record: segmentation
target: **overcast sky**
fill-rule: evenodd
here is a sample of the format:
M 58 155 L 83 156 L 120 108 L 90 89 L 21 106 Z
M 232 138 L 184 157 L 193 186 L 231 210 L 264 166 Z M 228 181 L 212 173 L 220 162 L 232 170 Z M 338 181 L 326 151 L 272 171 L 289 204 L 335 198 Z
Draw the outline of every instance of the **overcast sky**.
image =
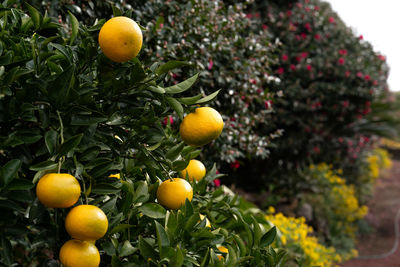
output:
M 349 27 L 353 28 L 358 35 L 363 35 L 365 41 L 369 41 L 373 46 L 375 51 L 379 52 L 386 57 L 390 68 L 390 72 L 388 81 L 391 91 L 400 91 L 400 33 L 399 29 L 400 23 L 400 0 L 324 0 L 330 3 L 332 7 Z

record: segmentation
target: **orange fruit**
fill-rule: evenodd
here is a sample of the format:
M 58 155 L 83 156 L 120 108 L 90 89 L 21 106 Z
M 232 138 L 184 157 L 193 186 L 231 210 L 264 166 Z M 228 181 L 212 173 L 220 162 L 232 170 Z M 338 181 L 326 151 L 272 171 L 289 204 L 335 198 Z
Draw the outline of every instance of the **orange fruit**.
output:
M 36 190 L 36 194 L 40 202 L 44 205 L 51 208 L 66 208 L 71 206 L 75 204 L 78 200 L 80 196 L 81 190 L 80 184 L 77 179 L 73 176 L 69 174 L 65 173 L 49 173 L 43 176 L 42 176 L 37 185 Z
M 100 263 L 100 255 L 98 250 L 96 246 L 89 242 L 78 240 L 69 240 L 61 247 L 59 255 L 60 261 L 64 267 L 98 267 Z
M 111 174 L 107 177 L 111 178 L 115 178 L 120 179 L 120 173 L 115 173 L 117 174 Z
M 218 246 L 217 247 L 217 248 L 220 252 L 228 254 L 229 251 L 228 250 L 226 247 L 220 245 Z M 225 257 L 222 255 L 218 255 L 216 256 L 220 259 L 218 260 L 221 260 Z
M 157 199 L 159 203 L 169 209 L 178 209 L 185 203 L 186 197 L 190 202 L 193 197 L 193 190 L 190 184 L 186 180 L 179 178 L 172 178 L 174 179 L 169 179 L 161 183 L 157 190 Z
M 109 20 L 104 24 L 100 30 L 98 39 L 100 47 L 105 56 L 111 60 L 115 62 L 125 62 L 130 60 L 137 56 L 140 50 L 141 50 L 143 38 L 141 30 L 138 24 L 133 20 L 127 17 L 122 16 L 118 16 L 113 18 Z
M 224 125 L 223 120 L 220 114 L 214 109 L 210 107 L 201 107 L 195 109 L 195 111 L 185 116 L 180 126 L 180 134 L 183 141 L 187 144 L 193 146 L 202 146 L 209 143 L 218 137 L 221 133 Z
M 206 169 L 202 162 L 201 162 L 197 160 L 190 160 L 188 165 L 185 169 L 180 172 L 180 176 L 185 179 L 186 179 L 187 176 L 191 182 L 194 178 L 196 181 L 200 181 L 206 174 Z
M 65 227 L 70 236 L 73 238 L 86 241 L 97 240 L 104 236 L 107 231 L 108 227 L 108 220 L 106 216 L 103 211 L 99 208 L 95 206 L 91 205 L 80 205 L 73 208 L 68 214 L 65 221 Z

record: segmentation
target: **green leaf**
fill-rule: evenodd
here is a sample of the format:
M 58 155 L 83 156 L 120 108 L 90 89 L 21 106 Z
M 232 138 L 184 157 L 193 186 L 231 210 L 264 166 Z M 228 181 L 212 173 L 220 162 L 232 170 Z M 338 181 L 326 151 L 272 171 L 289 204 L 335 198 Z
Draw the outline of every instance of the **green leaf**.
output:
M 35 27 L 35 30 L 39 29 L 41 25 L 43 20 L 43 16 L 41 14 L 37 9 L 25 2 L 25 4 L 27 7 L 31 18 Z
M 167 153 L 165 155 L 166 158 L 172 161 L 176 159 L 179 155 L 183 149 L 185 145 L 184 142 L 182 142 L 178 144 L 169 149 Z
M 182 251 L 179 247 L 176 247 L 175 251 L 175 255 L 170 259 L 169 266 L 174 267 L 181 267 L 183 265 L 184 259 L 184 255 Z
M 166 210 L 160 205 L 156 203 L 147 203 L 137 209 L 141 212 L 146 216 L 155 219 L 165 218 L 166 214 Z
M 120 257 L 123 257 L 128 256 L 134 253 L 139 249 L 137 248 L 132 246 L 129 240 L 126 240 L 123 245 L 119 254 Z
M 61 157 L 65 155 L 79 144 L 83 136 L 83 134 L 79 134 L 74 136 L 73 136 L 63 143 L 60 148 L 58 152 L 57 157 Z
M 13 159 L 8 162 L 1 168 L 0 175 L 0 186 L 4 186 L 10 183 L 14 178 L 17 172 L 20 168 L 22 163 L 19 159 Z
M 11 191 L 14 190 L 28 190 L 34 187 L 34 185 L 31 181 L 23 179 L 15 179 L 11 181 L 6 188 Z
M 262 247 L 269 246 L 274 240 L 276 236 L 277 230 L 276 232 L 276 227 L 274 226 L 266 233 L 262 236 L 260 243 L 260 247 Z
M 149 198 L 148 186 L 146 182 L 147 181 L 139 181 L 134 194 L 133 203 L 135 203 L 146 202 Z
M 190 65 L 190 63 L 184 61 L 180 61 L 172 60 L 158 67 L 155 71 L 156 74 L 160 75 L 166 73 L 171 70 L 177 68 L 179 68 L 185 66 Z
M 177 113 L 180 119 L 183 119 L 183 111 L 184 111 L 182 106 L 180 102 L 174 98 L 170 97 L 166 97 L 166 99 L 169 104 Z
M 121 10 L 117 7 L 114 5 L 112 5 L 113 16 L 115 17 L 118 16 L 122 16 L 123 14 Z
M 130 228 L 134 227 L 134 225 L 126 224 L 120 224 L 116 226 L 110 231 L 110 235 L 115 234 L 115 233 L 123 231 Z
M 258 248 L 257 247 L 259 246 L 261 238 L 262 238 L 262 232 L 258 222 L 257 221 L 254 217 L 254 216 L 251 215 L 251 216 L 253 223 L 254 239 L 254 247 Z
M 48 89 L 49 95 L 52 100 L 57 107 L 62 107 L 64 103 L 66 103 L 68 100 L 70 93 L 70 91 L 74 83 L 74 66 L 72 65 L 68 67 L 60 74 L 58 76 L 55 80 L 49 87 Z
M 73 44 L 77 36 L 79 28 L 79 23 L 76 17 L 69 11 L 68 10 L 68 14 L 71 24 L 71 28 L 70 45 L 72 45 Z
M 203 104 L 211 101 L 215 99 L 220 91 L 222 90 L 220 89 L 211 94 L 207 96 L 196 101 L 194 104 Z
M 104 214 L 105 212 L 106 214 L 115 209 L 117 198 L 118 197 L 115 197 L 111 199 L 104 204 L 105 205 L 103 205 L 99 207 L 103 210 Z
M 89 125 L 96 124 L 102 122 L 104 122 L 108 120 L 106 117 L 99 117 L 91 115 L 83 116 L 85 115 L 73 115 L 71 119 L 71 125 Z
M 157 254 L 156 252 L 150 244 L 141 236 L 139 236 L 139 240 L 138 245 L 141 255 L 146 259 L 144 260 L 155 259 L 157 258 Z
M 191 105 L 196 104 L 196 102 L 202 98 L 202 95 L 200 94 L 197 95 L 192 97 L 186 97 L 178 98 L 177 100 L 183 104 L 187 105 Z
M 30 167 L 29 169 L 33 171 L 41 171 L 54 169 L 56 168 L 58 164 L 53 161 L 43 161 L 45 162 L 41 162 Z
M 95 185 L 92 189 L 92 193 L 99 194 L 115 194 L 121 191 L 120 190 L 120 189 L 110 184 L 108 184 L 102 183 L 104 184 L 99 184 Z
M 189 217 L 189 218 L 186 222 L 184 228 L 187 231 L 191 232 L 191 231 L 196 224 L 200 221 L 200 218 L 198 213 L 196 213 Z
M 240 256 L 243 257 L 247 254 L 246 253 L 247 250 L 244 242 L 240 236 L 236 234 L 234 234 L 233 237 L 235 241 L 239 248 L 240 252 Z
M 45 133 L 45 142 L 48 152 L 49 150 L 50 155 L 52 155 L 55 151 L 56 146 L 57 142 L 57 132 L 53 130 L 50 130 Z
M 156 93 L 163 94 L 166 92 L 164 88 L 160 86 L 155 86 L 151 85 L 146 88 L 151 91 Z
M 167 233 L 162 225 L 156 221 L 154 221 L 156 229 L 157 238 L 159 250 L 160 252 L 164 247 L 168 247 L 170 246 L 170 242 Z
M 193 76 L 182 82 L 172 86 L 168 87 L 165 88 L 166 93 L 173 94 L 181 93 L 189 89 L 196 81 L 199 75 L 199 73 L 198 73 Z

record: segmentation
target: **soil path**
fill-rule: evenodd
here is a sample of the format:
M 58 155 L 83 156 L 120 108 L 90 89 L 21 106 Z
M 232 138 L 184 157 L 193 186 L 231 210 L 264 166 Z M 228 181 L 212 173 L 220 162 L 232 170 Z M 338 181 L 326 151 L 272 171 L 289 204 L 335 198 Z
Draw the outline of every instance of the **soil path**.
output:
M 382 254 L 388 252 L 392 247 L 395 241 L 394 226 L 394 220 L 397 212 L 400 208 L 400 161 L 393 161 L 393 167 L 389 170 L 385 171 L 377 181 L 374 191 L 374 195 L 368 204 L 369 209 L 369 213 L 366 218 L 368 222 L 374 229 L 371 234 L 359 238 L 357 247 L 360 256 L 364 256 Z M 356 259 L 344 263 L 341 267 L 400 267 L 400 246 L 395 253 L 383 259 L 370 259 L 366 260 Z

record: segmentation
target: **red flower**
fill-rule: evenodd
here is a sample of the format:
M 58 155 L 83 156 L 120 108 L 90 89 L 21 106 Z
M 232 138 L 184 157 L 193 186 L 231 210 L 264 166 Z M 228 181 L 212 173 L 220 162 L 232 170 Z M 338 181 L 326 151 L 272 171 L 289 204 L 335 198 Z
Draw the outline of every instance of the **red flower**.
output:
M 270 100 L 265 100 L 264 103 L 264 105 L 266 109 L 270 109 L 272 106 L 273 102 Z
M 364 77 L 365 80 L 368 81 L 370 80 L 370 75 L 366 74 Z
M 265 24 L 262 24 L 263 31 L 264 30 L 265 30 L 269 27 Z
M 289 9 L 286 13 L 286 14 L 288 17 L 292 16 L 292 11 L 290 10 Z
M 338 138 L 339 143 L 343 143 L 344 139 L 341 137 Z
M 314 6 L 314 10 L 317 11 L 319 10 L 319 6 Z
M 306 57 L 307 59 L 308 53 L 306 52 L 302 52 L 301 55 L 301 57 L 305 59 Z
M 359 40 L 363 40 L 363 35 L 360 35 L 359 38 Z
M 339 65 L 343 65 L 345 63 L 345 59 L 341 57 L 341 58 L 338 59 L 338 63 Z
M 296 68 L 297 67 L 293 64 L 292 65 L 291 63 L 290 68 L 293 72 Z
M 345 73 L 345 76 L 348 77 L 349 77 L 351 73 L 348 69 Z
M 256 84 L 256 80 L 254 79 L 249 79 L 249 82 L 253 84 Z
M 320 40 L 321 38 L 322 37 L 318 34 L 315 34 L 314 37 L 315 40 Z
M 378 58 L 383 61 L 387 60 L 386 59 L 386 57 L 382 55 L 378 55 Z
M 208 70 L 211 70 L 213 66 L 213 61 L 211 58 L 209 59 Z
M 304 33 L 301 33 L 300 35 L 302 39 L 306 39 L 307 36 L 306 33 L 302 32 Z
M 250 19 L 254 16 L 250 13 L 248 13 L 247 15 L 246 13 L 246 18 Z
M 345 102 L 344 100 L 342 104 L 344 108 L 347 108 L 349 105 L 350 104 L 348 100 L 345 100 Z
M 282 61 L 287 61 L 288 59 L 288 55 L 284 54 L 282 56 Z
M 319 154 L 320 152 L 320 148 L 316 146 L 314 147 L 313 148 L 314 153 Z
M 171 125 L 172 125 L 174 121 L 172 117 L 173 116 L 170 116 L 166 117 L 164 117 L 163 122 L 162 122 L 165 127 L 168 123 L 168 118 L 169 118 L 169 121 Z
M 232 169 L 238 169 L 240 166 L 240 164 L 236 159 L 235 162 L 231 163 L 230 166 Z
M 362 78 L 363 76 L 362 72 L 357 72 L 357 75 L 356 73 L 357 77 Z
M 328 23 L 335 23 L 335 21 L 334 17 L 329 17 L 328 21 L 330 22 Z
M 378 85 L 378 81 L 377 80 L 373 80 L 373 85 L 376 85 L 374 86 Z
M 340 55 L 347 55 L 347 50 L 345 49 L 340 49 L 339 52 Z
M 309 72 L 310 70 L 311 72 L 312 66 L 308 64 L 307 66 L 306 64 L 306 68 Z
M 221 182 L 220 179 L 217 179 L 213 180 L 213 182 L 216 187 L 220 187 L 221 186 Z
M 307 23 L 303 26 L 310 32 L 311 31 L 311 27 L 310 23 Z
M 281 75 L 282 74 L 284 73 L 284 70 L 281 66 L 279 69 L 278 67 L 277 73 Z

